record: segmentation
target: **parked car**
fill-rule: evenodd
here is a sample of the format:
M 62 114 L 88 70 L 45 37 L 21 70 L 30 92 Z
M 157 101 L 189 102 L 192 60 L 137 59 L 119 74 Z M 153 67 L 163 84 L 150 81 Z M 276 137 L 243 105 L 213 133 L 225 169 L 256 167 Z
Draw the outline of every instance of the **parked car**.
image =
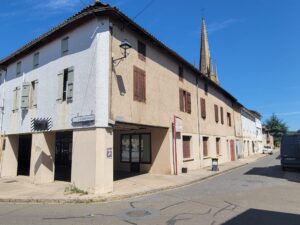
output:
M 289 167 L 300 167 L 300 135 L 298 134 L 296 135 L 289 135 L 283 136 L 281 143 L 281 166 L 282 170 L 284 170 Z
M 262 153 L 265 154 L 273 154 L 273 150 L 271 146 L 270 145 L 267 145 L 263 146 L 263 148 Z

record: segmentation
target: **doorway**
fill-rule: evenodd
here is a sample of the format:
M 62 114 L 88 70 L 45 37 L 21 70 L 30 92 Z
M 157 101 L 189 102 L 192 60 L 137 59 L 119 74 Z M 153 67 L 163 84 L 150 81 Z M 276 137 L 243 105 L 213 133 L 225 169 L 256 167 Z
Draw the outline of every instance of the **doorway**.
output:
M 72 145 L 73 133 L 71 132 L 59 132 L 61 133 L 56 133 L 56 137 L 55 156 L 55 180 L 66 181 L 71 181 L 71 177 L 72 157 Z
M 17 175 L 29 176 L 30 174 L 30 168 L 31 150 L 32 140 L 32 136 L 31 134 L 29 135 L 20 135 L 19 138 L 18 157 L 18 164 Z

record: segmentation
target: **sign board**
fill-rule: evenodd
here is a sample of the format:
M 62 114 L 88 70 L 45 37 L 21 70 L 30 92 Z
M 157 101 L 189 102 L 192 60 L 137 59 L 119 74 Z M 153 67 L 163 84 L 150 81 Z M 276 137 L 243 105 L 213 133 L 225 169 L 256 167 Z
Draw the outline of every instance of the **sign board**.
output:
M 182 132 L 183 130 L 183 126 L 182 119 L 176 117 L 175 120 L 175 126 L 176 132 Z
M 73 117 L 72 119 L 72 123 L 81 123 L 90 122 L 94 122 L 95 120 L 95 115 L 84 115 L 86 116 L 81 116 Z
M 107 148 L 106 155 L 107 159 L 112 159 L 113 152 L 112 148 Z

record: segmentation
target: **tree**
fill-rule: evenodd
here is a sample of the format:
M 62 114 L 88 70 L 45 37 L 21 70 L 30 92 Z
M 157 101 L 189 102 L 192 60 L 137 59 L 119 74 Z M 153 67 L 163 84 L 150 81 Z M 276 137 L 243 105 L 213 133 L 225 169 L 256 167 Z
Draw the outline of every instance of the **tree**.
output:
M 288 129 L 288 127 L 285 122 L 284 122 L 280 119 L 274 114 L 272 114 L 272 115 L 267 121 L 266 119 L 265 125 L 268 130 L 270 133 L 274 138 L 274 142 L 275 146 L 279 146 L 282 136 L 287 133 Z

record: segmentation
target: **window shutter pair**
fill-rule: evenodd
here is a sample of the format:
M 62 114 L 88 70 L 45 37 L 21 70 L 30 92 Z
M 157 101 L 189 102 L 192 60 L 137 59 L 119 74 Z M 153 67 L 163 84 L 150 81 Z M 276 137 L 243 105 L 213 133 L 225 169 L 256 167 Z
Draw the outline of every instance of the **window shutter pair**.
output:
M 204 120 L 206 117 L 206 103 L 204 98 L 202 98 L 200 99 L 201 111 L 201 116 Z
M 219 121 L 218 108 L 218 106 L 216 105 L 214 105 L 215 117 L 215 122 L 218 123 Z
M 24 109 L 28 109 L 29 107 L 29 99 L 30 87 L 30 83 L 28 82 L 24 82 L 22 86 L 22 90 L 21 103 L 21 108 Z
M 180 111 L 184 112 L 191 113 L 191 94 L 188 92 L 181 89 L 179 89 L 179 99 Z
M 19 109 L 19 102 L 20 92 L 19 94 L 20 90 L 20 87 L 16 87 L 13 91 L 13 97 L 14 95 L 13 100 L 13 111 L 15 111 Z

